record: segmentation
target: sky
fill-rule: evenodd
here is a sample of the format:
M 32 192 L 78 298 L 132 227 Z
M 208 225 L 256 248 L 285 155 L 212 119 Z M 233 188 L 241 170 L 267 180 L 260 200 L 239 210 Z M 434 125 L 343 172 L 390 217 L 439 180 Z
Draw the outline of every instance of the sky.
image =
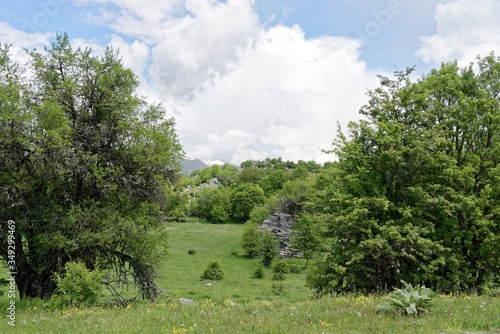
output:
M 500 56 L 500 0 L 170 0 L 0 0 L 0 43 L 12 44 L 11 51 L 21 64 L 27 60 L 24 50 L 49 46 L 57 33 L 67 32 L 74 47 L 89 47 L 98 55 L 107 45 L 119 49 L 125 66 L 131 68 L 141 81 L 137 93 L 151 102 L 161 102 L 176 121 L 176 130 L 187 157 L 194 159 L 221 159 L 236 164 L 245 160 L 281 157 L 285 160 L 314 160 L 321 163 L 336 159 L 326 152 L 337 135 L 338 124 L 345 131 L 347 124 L 360 118 L 358 111 L 367 101 L 367 91 L 378 87 L 378 75 L 391 76 L 393 72 L 415 66 L 415 76 L 421 76 L 445 62 L 456 61 L 463 67 L 493 51 Z

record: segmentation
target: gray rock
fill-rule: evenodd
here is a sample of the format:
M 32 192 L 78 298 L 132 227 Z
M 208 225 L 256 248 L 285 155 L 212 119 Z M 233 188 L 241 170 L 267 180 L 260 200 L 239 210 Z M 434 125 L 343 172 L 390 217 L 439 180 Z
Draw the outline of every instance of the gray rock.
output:
M 284 213 L 277 213 L 269 217 L 261 223 L 262 224 L 258 227 L 262 230 L 267 230 L 272 232 L 279 242 L 280 258 L 294 258 L 302 256 L 296 251 L 298 250 L 292 248 L 290 244 L 293 232 L 293 228 L 295 223 L 295 219 L 292 215 Z
M 180 303 L 184 305 L 197 306 L 197 303 L 190 299 L 184 298 L 179 298 Z

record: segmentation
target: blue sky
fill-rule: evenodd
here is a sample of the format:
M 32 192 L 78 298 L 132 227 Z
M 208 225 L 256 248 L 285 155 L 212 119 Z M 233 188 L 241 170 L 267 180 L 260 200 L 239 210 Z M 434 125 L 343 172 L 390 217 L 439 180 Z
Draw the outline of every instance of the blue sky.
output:
M 416 65 L 418 75 L 425 73 L 445 62 L 457 60 L 463 67 L 480 55 L 500 49 L 500 3 L 496 0 L 428 0 L 419 2 L 411 0 L 200 0 L 28 0 L 20 1 L 0 0 L 0 42 L 14 44 L 12 51 L 21 63 L 27 58 L 22 49 L 48 46 L 57 32 L 67 32 L 75 46 L 91 47 L 97 55 L 106 46 L 119 47 L 125 65 L 132 68 L 141 82 L 138 93 L 153 101 L 162 102 L 177 120 L 177 131 L 188 157 L 205 159 L 220 158 L 236 163 L 246 160 L 280 156 L 287 160 L 314 159 L 321 162 L 334 159 L 320 151 L 328 148 L 335 137 L 338 122 L 343 126 L 359 117 L 357 112 L 366 100 L 366 90 L 377 86 L 377 74 L 390 75 L 393 71 Z

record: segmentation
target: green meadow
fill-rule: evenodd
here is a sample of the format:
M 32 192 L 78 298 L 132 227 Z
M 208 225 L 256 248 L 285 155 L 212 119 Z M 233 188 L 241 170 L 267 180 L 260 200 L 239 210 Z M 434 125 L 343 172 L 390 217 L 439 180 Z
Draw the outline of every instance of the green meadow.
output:
M 264 279 L 253 278 L 253 273 L 260 265 L 259 260 L 244 256 L 240 245 L 243 224 L 213 224 L 196 220 L 189 220 L 179 223 L 167 223 L 169 252 L 161 267 L 157 282 L 167 293 L 154 303 L 134 302 L 123 308 L 106 306 L 91 308 L 48 311 L 40 301 L 16 301 L 16 327 L 9 326 L 7 317 L 3 316 L 0 325 L 0 333 L 214 333 L 500 333 L 500 298 L 495 296 L 457 295 L 438 295 L 429 313 L 418 317 L 377 313 L 375 307 L 386 299 L 382 296 L 345 295 L 316 299 L 313 292 L 304 286 L 306 271 L 286 274 L 285 281 L 272 281 L 273 269 L 265 269 Z M 201 281 L 200 276 L 212 260 L 219 260 L 224 277 L 221 281 Z M 5 294 L 1 299 L 1 306 L 5 315 L 9 300 Z M 303 260 L 288 260 L 289 265 L 303 267 Z M 197 305 L 184 305 L 179 298 L 191 299 Z

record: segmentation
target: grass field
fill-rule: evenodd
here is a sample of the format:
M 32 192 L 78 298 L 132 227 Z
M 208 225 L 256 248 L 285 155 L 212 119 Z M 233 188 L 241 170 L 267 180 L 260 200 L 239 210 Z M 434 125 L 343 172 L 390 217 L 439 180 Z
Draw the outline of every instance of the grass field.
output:
M 263 279 L 252 279 L 253 272 L 260 265 L 258 259 L 250 259 L 242 255 L 240 243 L 243 226 L 236 224 L 215 225 L 192 220 L 181 223 L 170 223 L 165 226 L 169 232 L 169 253 L 157 282 L 168 294 L 154 303 L 134 303 L 125 308 L 99 308 L 47 311 L 37 303 L 17 303 L 15 329 L 7 324 L 8 319 L 4 316 L 0 324 L 0 333 L 232 333 L 466 333 L 500 333 L 500 298 L 485 296 L 439 296 L 429 314 L 417 318 L 413 317 L 384 315 L 376 312 L 374 307 L 385 299 L 381 296 L 348 296 L 313 299 L 313 292 L 303 286 L 305 273 L 287 274 L 285 282 L 272 281 L 272 270 L 267 270 Z M 211 260 L 219 260 L 225 276 L 223 280 L 210 282 L 200 280 L 200 276 Z M 191 298 L 197 305 L 190 306 L 179 303 L 179 298 Z M 5 313 L 8 301 L 5 295 L 0 299 L 1 307 Z M 303 266 L 302 260 L 292 260 L 292 265 Z M 188 254 L 191 249 L 196 254 Z

